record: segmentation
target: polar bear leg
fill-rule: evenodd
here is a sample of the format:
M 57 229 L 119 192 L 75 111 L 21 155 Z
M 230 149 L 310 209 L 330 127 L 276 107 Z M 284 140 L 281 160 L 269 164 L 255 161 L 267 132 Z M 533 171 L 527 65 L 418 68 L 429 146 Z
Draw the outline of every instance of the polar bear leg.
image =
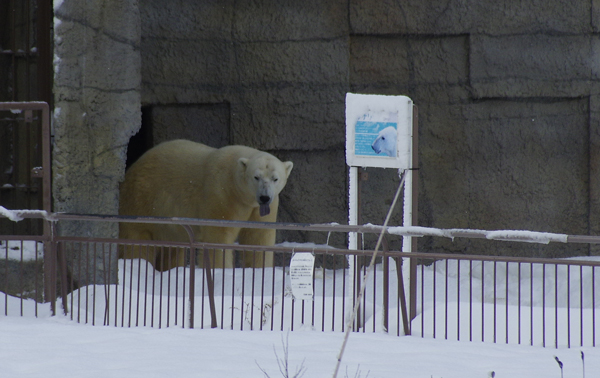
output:
M 157 257 L 158 255 L 156 247 L 135 245 L 121 245 L 119 248 L 119 258 L 130 259 L 144 259 L 151 263 L 156 270 L 157 268 Z M 120 224 L 120 237 L 125 239 L 140 240 L 152 240 L 152 234 L 149 230 L 145 229 L 143 224 L 130 224 Z
M 237 238 L 239 231 L 238 229 L 226 227 L 202 227 L 200 233 L 201 242 L 221 244 L 233 244 Z M 233 250 L 226 249 L 228 250 L 218 249 L 210 249 L 212 250 L 199 251 L 197 262 L 199 266 L 205 266 L 203 253 L 208 253 L 210 263 L 211 267 L 222 268 L 231 268 L 235 267 Z
M 268 229 L 249 228 L 245 229 L 240 229 L 239 242 L 242 245 L 250 245 L 271 246 L 275 244 L 276 236 L 276 229 Z M 244 253 L 244 267 L 262 267 L 264 263 L 264 267 L 272 267 L 274 254 L 271 252 L 256 251 L 252 253 Z M 275 198 L 271 204 L 271 212 L 266 216 L 260 218 L 259 210 L 258 208 L 254 210 L 249 220 L 251 221 L 268 222 L 275 222 L 277 217 L 278 203 L 278 198 Z

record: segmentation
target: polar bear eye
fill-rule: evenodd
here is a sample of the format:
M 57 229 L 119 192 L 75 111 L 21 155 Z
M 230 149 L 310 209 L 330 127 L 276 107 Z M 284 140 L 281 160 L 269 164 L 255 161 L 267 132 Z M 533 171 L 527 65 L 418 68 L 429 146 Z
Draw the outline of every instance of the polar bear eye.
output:
M 274 182 L 277 182 L 278 180 L 277 176 L 276 178 L 275 176 L 273 179 Z
M 258 176 L 256 176 L 254 177 L 257 182 L 260 178 L 259 176 Z

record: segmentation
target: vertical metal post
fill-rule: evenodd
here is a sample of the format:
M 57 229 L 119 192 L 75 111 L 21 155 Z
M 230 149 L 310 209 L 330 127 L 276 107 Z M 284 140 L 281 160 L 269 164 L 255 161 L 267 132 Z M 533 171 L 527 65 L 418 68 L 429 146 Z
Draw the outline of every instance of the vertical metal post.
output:
M 411 173 L 412 177 L 412 225 L 418 225 L 418 171 L 414 171 L 419 168 L 418 145 L 418 131 L 419 115 L 418 108 L 415 104 L 413 107 L 413 113 L 412 164 L 413 169 Z M 417 312 L 417 260 L 411 257 L 409 265 L 410 275 L 409 279 L 410 313 L 410 324 L 412 324 L 412 320 L 416 318 Z M 417 240 L 418 239 L 413 237 L 411 240 L 411 251 L 418 251 Z
M 356 192 L 357 199 L 356 206 L 357 212 L 356 216 L 357 221 L 357 225 L 362 224 L 362 211 L 361 200 L 362 182 L 368 180 L 368 174 L 364 168 L 357 168 L 357 194 Z M 365 257 L 360 257 L 356 256 L 355 261 L 356 261 L 354 273 L 355 294 L 355 301 L 359 294 L 361 290 L 361 269 L 365 264 Z M 356 332 L 361 328 L 362 321 L 361 316 L 361 308 L 359 307 L 356 317 Z M 363 243 L 363 234 L 357 234 L 356 236 L 357 244 L 356 249 L 362 249 Z
M 383 261 L 383 299 L 383 322 L 384 332 L 388 332 L 389 326 L 389 255 L 388 257 L 389 249 L 389 244 L 385 235 L 382 241 L 383 249 L 382 259 Z
M 406 295 L 404 285 L 404 280 L 402 268 L 403 262 L 403 258 L 394 258 L 396 265 L 397 272 L 398 276 L 398 294 L 401 307 L 402 316 L 403 320 L 403 324 L 405 335 L 411 335 L 411 318 L 409 321 L 408 315 L 406 299 Z M 435 283 L 433 286 L 435 291 Z M 435 307 L 434 308 L 434 315 L 435 313 Z M 433 305 L 435 306 L 435 300 Z
M 194 316 L 195 274 L 195 261 L 194 238 L 193 229 L 187 225 L 182 225 L 188 234 L 190 241 L 190 328 L 194 328 Z M 209 303 L 211 315 L 211 328 L 217 328 L 217 319 L 214 292 L 214 283 L 211 268 L 210 258 L 208 252 L 203 252 L 204 271 L 206 275 L 207 286 L 209 297 Z M 222 253 L 226 253 L 224 249 Z
M 46 218 L 43 222 L 43 235 L 47 241 L 44 244 L 44 255 L 45 299 L 51 302 L 52 314 L 56 315 L 55 303 L 56 297 L 56 269 L 54 265 L 56 258 L 56 243 L 54 239 L 56 233 L 55 224 Z M 49 107 L 47 103 L 36 103 L 42 111 L 42 195 L 42 200 L 43 210 L 50 214 L 51 212 L 51 149 L 50 118 Z
M 190 308 L 189 323 L 189 328 L 194 328 L 194 322 L 195 300 L 195 264 L 196 266 L 195 257 L 195 252 L 193 244 L 194 240 L 193 232 L 190 226 L 184 225 L 184 228 L 188 234 L 190 242 L 190 266 L 189 289 L 189 304 Z
M 48 242 L 45 243 L 44 260 L 44 266 L 45 300 L 50 302 L 52 316 L 56 316 L 56 289 L 57 283 L 56 260 L 57 262 L 56 253 L 56 241 L 54 240 L 55 228 L 54 224 L 47 221 L 44 223 L 50 223 L 51 230 L 50 231 L 51 236 Z
M 62 244 L 57 246 L 57 260 L 60 265 L 60 270 L 61 274 L 60 278 L 61 284 L 61 294 L 63 311 L 66 316 L 69 312 L 69 308 L 67 299 L 68 291 L 68 281 L 67 266 L 66 257 L 63 249 Z

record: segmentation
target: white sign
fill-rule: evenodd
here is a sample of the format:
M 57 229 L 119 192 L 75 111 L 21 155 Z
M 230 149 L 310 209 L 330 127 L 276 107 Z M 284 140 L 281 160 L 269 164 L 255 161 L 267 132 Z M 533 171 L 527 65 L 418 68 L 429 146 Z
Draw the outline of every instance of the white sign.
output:
M 373 167 L 407 169 L 411 168 L 412 132 L 413 127 L 412 116 L 413 103 L 411 99 L 405 96 L 366 95 L 362 94 L 347 93 L 346 98 L 346 158 L 348 166 L 361 167 Z
M 313 254 L 309 252 L 298 252 L 293 255 L 290 264 L 290 278 L 293 297 L 297 300 L 313 300 L 313 283 L 314 265 L 315 259 Z

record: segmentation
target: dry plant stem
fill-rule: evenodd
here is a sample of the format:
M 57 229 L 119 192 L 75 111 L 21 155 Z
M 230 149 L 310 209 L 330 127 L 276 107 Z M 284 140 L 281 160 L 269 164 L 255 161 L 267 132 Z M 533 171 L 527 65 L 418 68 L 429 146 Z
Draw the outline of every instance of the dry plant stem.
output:
M 279 369 L 281 374 L 283 378 L 301 378 L 306 371 L 306 367 L 304 365 L 305 360 L 303 360 L 301 364 L 297 369 L 294 375 L 290 377 L 289 368 L 289 331 L 286 335 L 285 341 L 282 336 L 283 357 L 280 358 L 274 346 L 273 348 L 274 352 Z M 261 371 L 265 376 L 265 377 L 270 378 L 267 372 L 255 361 L 256 364 Z
M 366 273 L 362 280 L 360 292 L 353 310 L 351 318 L 347 324 L 344 338 L 341 349 L 338 356 L 336 366 L 334 371 L 333 378 L 336 378 L 338 373 L 341 362 L 353 323 L 355 319 L 362 299 L 364 295 L 366 283 L 371 273 L 382 241 L 389 221 L 398 199 L 406 177 L 406 170 L 403 170 L 401 176 L 401 181 L 387 215 L 376 245 L 373 255 Z

